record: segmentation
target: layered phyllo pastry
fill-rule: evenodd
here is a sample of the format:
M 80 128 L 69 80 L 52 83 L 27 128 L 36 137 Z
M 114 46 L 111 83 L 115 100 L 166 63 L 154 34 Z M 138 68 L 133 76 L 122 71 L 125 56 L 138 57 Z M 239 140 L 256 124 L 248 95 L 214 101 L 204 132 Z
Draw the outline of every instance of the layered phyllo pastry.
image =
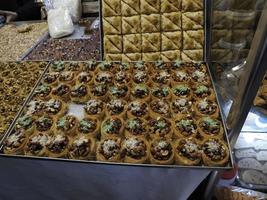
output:
M 48 85 L 55 86 L 56 86 L 58 82 L 59 72 L 49 72 L 51 73 L 46 73 L 43 78 L 43 82 Z
M 59 84 L 58 86 L 52 89 L 52 91 L 51 96 L 55 99 L 59 98 L 64 101 L 67 102 L 70 100 L 69 94 L 70 92 L 70 86 L 63 84 Z
M 121 136 L 124 130 L 124 124 L 123 119 L 115 116 L 113 117 L 109 117 L 104 120 L 101 125 L 101 139 L 115 136 Z
M 46 146 L 47 152 L 48 157 L 57 158 L 67 158 L 68 154 L 68 148 L 70 141 L 69 137 L 66 134 L 62 133 L 59 133 L 55 134 L 51 137 Z
M 77 81 L 78 84 L 92 85 L 93 83 L 93 74 L 90 72 L 82 72 L 78 74 Z
M 144 84 L 149 85 L 150 83 L 150 79 L 148 73 L 145 71 L 137 70 L 133 72 L 132 79 L 133 84 Z
M 115 99 L 110 101 L 106 104 L 106 116 L 110 117 L 111 116 L 117 116 L 123 118 L 126 116 L 127 105 L 125 101 L 119 99 Z
M 113 75 L 109 72 L 105 71 L 101 71 L 95 75 L 94 79 L 94 83 L 97 84 L 111 84 L 113 81 Z
M 114 71 L 115 69 L 115 64 L 111 62 L 106 61 L 102 61 L 104 62 L 98 63 L 97 68 L 97 72 L 103 71 L 110 72 Z
M 170 83 L 170 78 L 171 76 L 167 71 L 163 70 L 159 70 L 161 71 L 156 71 L 152 76 L 152 83 L 155 85 L 169 85 Z
M 215 118 L 209 117 L 204 117 L 198 120 L 198 127 L 200 135 L 205 139 L 206 138 L 212 137 L 216 137 L 223 138 L 223 135 L 224 131 L 221 122 Z
M 191 93 L 191 89 L 189 85 L 187 84 L 179 84 L 174 86 L 173 85 L 172 90 L 173 97 L 174 99 L 177 98 L 184 98 L 191 99 L 192 95 Z
M 114 83 L 117 85 L 122 85 L 127 84 L 131 81 L 131 77 L 130 73 L 129 73 L 125 71 L 119 71 L 115 74 L 114 79 Z
M 129 63 L 117 63 L 116 67 L 116 71 L 119 72 L 120 71 L 129 72 L 130 74 L 131 70 L 131 67 Z
M 39 99 L 44 100 L 48 100 L 50 98 L 51 88 L 49 85 L 45 84 L 39 84 L 41 85 L 37 86 L 34 92 L 34 96 Z
M 132 87 L 131 94 L 131 99 L 134 100 L 140 100 L 146 102 L 148 102 L 150 99 L 150 92 L 148 86 L 144 84 L 137 84 Z
M 171 89 L 167 86 L 161 85 L 163 86 L 157 86 L 152 88 L 151 92 L 152 100 L 161 99 L 165 100 L 170 101 L 172 97 L 171 93 Z
M 43 114 L 44 108 L 44 102 L 40 100 L 33 100 L 29 102 L 27 106 L 26 116 L 27 115 L 31 115 L 36 117 L 37 116 L 41 116 Z
M 224 166 L 228 163 L 229 157 L 229 149 L 228 149 L 226 144 L 221 140 L 213 138 L 205 140 L 202 146 L 203 153 L 202 154 L 202 158 L 204 165 L 209 166 Z
M 113 86 L 109 87 L 109 97 L 112 99 L 123 99 L 127 101 L 129 99 L 129 95 L 130 93 L 129 89 L 127 85 L 122 85 L 118 86 Z
M 90 87 L 90 97 L 94 99 L 102 100 L 106 100 L 107 96 L 108 88 L 105 84 L 96 84 L 98 85 L 94 85 Z
M 71 90 L 70 93 L 70 97 L 72 101 L 72 102 L 81 103 L 85 103 L 89 98 L 89 92 L 87 86 L 84 84 L 77 84 L 79 85 L 75 85 Z
M 51 136 L 48 134 L 44 132 L 38 132 L 30 136 L 28 141 L 24 148 L 24 154 L 26 155 L 33 156 L 37 156 L 42 157 L 46 156 L 46 146 Z
M 206 85 L 210 85 L 211 84 L 208 74 L 204 71 L 199 70 L 195 70 L 192 74 L 192 81 Z
M 150 144 L 150 163 L 153 164 L 166 165 L 170 165 L 174 163 L 174 157 L 173 146 L 170 140 L 168 140 L 162 138 L 160 139 L 151 140 L 153 141 Z
M 192 117 L 183 117 L 181 118 L 176 120 L 174 126 L 174 133 L 176 138 L 183 138 L 194 137 L 196 136 L 198 131 L 197 129 L 197 125 L 195 121 Z
M 126 138 L 122 144 L 121 157 L 125 163 L 129 163 L 142 164 L 147 162 L 148 161 L 149 151 L 149 145 L 145 139 L 144 138 L 136 137 L 129 137 L 131 138 Z
M 147 137 L 147 133 L 148 129 L 147 128 L 147 124 L 146 120 L 145 120 L 141 118 L 131 118 L 127 120 L 125 124 L 125 133 L 124 131 L 125 137 L 127 137 L 128 138 L 133 136 L 146 138 Z
M 159 138 L 167 138 L 171 139 L 173 135 L 173 126 L 170 120 L 169 120 L 165 118 L 158 118 L 154 119 L 150 119 L 148 122 L 148 130 L 150 138 L 154 139 Z
M 196 100 L 200 100 L 206 98 L 213 99 L 211 100 L 215 99 L 215 97 L 214 93 L 212 89 L 206 86 L 201 84 L 202 85 L 197 85 L 193 87 L 193 93 L 194 97 Z
M 56 72 L 60 72 L 64 70 L 65 68 L 65 63 L 61 61 L 57 61 L 59 62 L 55 62 L 50 65 L 50 67 L 51 71 Z
M 104 117 L 105 112 L 105 108 L 104 103 L 100 100 L 98 100 L 92 99 L 88 101 L 84 108 L 85 114 L 85 116 L 90 117 L 101 119 Z
M 94 72 L 96 70 L 98 63 L 95 61 L 86 61 L 88 62 L 83 62 L 81 63 L 82 67 L 82 71 L 90 72 Z
M 217 104 L 213 101 L 209 99 L 205 98 L 205 99 L 200 100 L 195 103 L 195 111 L 197 116 L 200 117 L 209 116 L 214 118 L 218 118 L 219 116 L 219 110 Z
M 96 153 L 96 157 L 97 161 L 112 162 L 120 162 L 121 160 L 120 154 L 121 152 L 121 139 L 117 137 L 109 137 L 111 138 L 103 139 L 101 140 L 98 145 Z
M 75 75 L 74 72 L 70 71 L 64 71 L 60 73 L 59 77 L 59 81 L 64 84 L 73 85 L 75 84 L 75 78 L 74 80 Z
M 54 126 L 54 122 L 52 117 L 48 116 L 43 116 L 41 117 L 36 120 L 35 121 L 35 127 L 38 132 L 49 132 L 53 130 Z
M 173 100 L 171 104 L 171 108 L 173 116 L 173 117 L 177 118 L 181 118 L 183 116 L 191 115 L 193 110 L 192 107 L 192 101 L 186 98 L 181 98 Z
M 133 62 L 131 63 L 133 70 L 145 71 L 149 71 L 149 67 L 147 62 L 146 64 L 144 61 L 140 61 L 136 62 Z
M 189 138 L 182 138 L 177 141 L 174 148 L 175 148 L 175 154 L 174 152 L 175 158 L 175 163 L 179 165 L 186 165 L 188 166 L 199 165 L 201 161 L 202 157 L 202 152 L 201 145 L 195 140 L 197 139 Z
M 174 62 L 169 63 L 171 64 L 171 70 L 174 71 L 179 70 L 185 68 L 182 66 L 182 62 L 179 60 L 177 60 Z
M 190 80 L 191 79 L 189 75 L 186 71 L 187 70 L 182 69 L 178 69 L 172 72 L 172 79 L 171 84 L 173 87 L 178 84 L 184 83 L 185 84 L 189 84 Z
M 155 100 L 154 100 L 150 103 L 150 107 L 149 111 L 150 117 L 155 119 L 159 117 L 167 117 L 167 118 L 171 117 L 170 107 L 167 101 L 159 99 Z
M 189 74 L 193 74 L 196 70 L 203 72 L 206 72 L 207 70 L 207 68 L 205 64 L 201 62 L 198 63 L 194 62 L 196 63 L 191 62 L 191 63 L 189 62 L 187 63 L 182 63 L 181 65 L 187 70 Z
M 87 117 L 79 121 L 78 128 L 78 133 L 80 133 L 80 134 L 92 137 L 97 137 L 100 131 L 100 123 L 98 119 L 96 118 L 91 118 Z
M 64 104 L 61 100 L 57 99 L 50 99 L 50 100 L 44 103 L 44 109 L 46 114 L 50 116 L 55 116 L 60 117 L 64 115 L 66 113 L 67 109 L 66 104 Z
M 15 130 L 23 129 L 27 135 L 31 135 L 33 133 L 34 129 L 34 118 L 32 116 L 28 115 L 24 115 L 24 116 L 18 118 L 16 122 L 15 128 L 17 129 Z
M 13 132 L 7 138 L 4 143 L 3 152 L 6 154 L 21 154 L 23 153 L 23 149 L 28 139 L 28 136 L 25 130 L 23 129 L 16 129 L 18 130 L 13 130 Z
M 56 127 L 57 131 L 63 133 L 67 135 L 72 135 L 76 134 L 76 130 L 78 125 L 78 121 L 76 117 L 71 115 L 66 115 L 68 116 L 65 116 L 61 118 L 59 118 L 56 124 Z
M 87 160 L 93 160 L 95 156 L 95 151 L 96 147 L 94 139 L 90 137 L 88 137 L 84 135 L 79 135 L 75 137 L 74 137 L 71 142 L 69 146 L 69 157 L 70 159 Z
M 168 71 L 169 69 L 169 63 L 168 63 L 161 61 L 158 61 L 154 62 L 149 64 L 151 64 L 153 69 L 157 71 L 157 70 L 161 70 Z
M 79 62 L 69 62 L 65 63 L 65 70 L 68 71 L 74 72 L 76 74 L 82 69 Z
M 138 100 L 131 102 L 128 104 L 127 113 L 127 117 L 130 118 L 140 117 L 145 119 L 148 118 L 149 114 L 149 111 L 148 106 L 145 102 Z

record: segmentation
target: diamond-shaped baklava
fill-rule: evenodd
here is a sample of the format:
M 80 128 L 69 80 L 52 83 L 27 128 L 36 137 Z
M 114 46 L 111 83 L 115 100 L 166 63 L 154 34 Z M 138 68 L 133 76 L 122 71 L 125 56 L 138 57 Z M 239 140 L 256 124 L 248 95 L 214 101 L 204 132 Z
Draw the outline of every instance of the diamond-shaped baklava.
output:
M 128 35 L 124 35 L 123 38 L 123 53 L 137 53 L 141 52 L 141 34 L 130 34 Z
M 170 13 L 163 13 L 161 16 L 161 27 L 162 31 L 172 31 L 181 30 L 181 12 L 174 12 Z
M 121 34 L 121 17 L 117 16 L 113 16 L 115 17 L 109 17 L 103 18 L 103 28 L 104 34 L 108 35 L 109 34 Z
M 122 51 L 122 37 L 118 35 L 106 35 L 106 37 L 104 37 L 104 44 L 106 52 L 107 53 L 121 53 Z
M 122 34 L 141 33 L 140 32 L 141 28 L 141 24 L 140 17 L 138 14 L 137 16 L 123 17 L 122 18 Z
M 121 10 L 122 16 L 129 16 L 138 15 L 140 12 L 140 1 L 138 0 L 121 0 Z
M 121 9 L 120 0 L 103 0 L 102 3 L 103 5 L 102 6 L 103 16 L 106 17 L 121 15 Z
M 146 34 L 142 34 L 142 52 L 159 52 L 160 50 L 160 33 L 144 33 Z
M 164 13 L 177 12 L 181 10 L 181 0 L 161 0 L 161 13 Z
M 171 50 L 176 50 L 181 49 L 181 42 L 182 40 L 181 31 L 177 31 L 173 32 L 163 32 L 161 35 L 162 39 L 161 43 L 162 43 L 161 49 L 164 51 Z
M 189 31 L 183 31 L 183 49 L 199 49 L 203 48 L 203 46 L 204 40 L 203 42 L 204 35 L 204 31 L 202 30 L 191 30 Z
M 186 62 L 197 61 L 202 61 L 203 59 L 203 49 L 195 49 L 193 50 L 183 50 L 181 53 L 181 59 Z
M 160 14 L 152 14 L 148 15 L 141 15 L 141 27 L 142 33 L 161 32 L 160 31 Z
M 182 20 L 183 30 L 190 30 L 203 29 L 203 22 L 204 16 L 203 11 L 198 11 L 200 12 L 186 12 L 182 14 Z

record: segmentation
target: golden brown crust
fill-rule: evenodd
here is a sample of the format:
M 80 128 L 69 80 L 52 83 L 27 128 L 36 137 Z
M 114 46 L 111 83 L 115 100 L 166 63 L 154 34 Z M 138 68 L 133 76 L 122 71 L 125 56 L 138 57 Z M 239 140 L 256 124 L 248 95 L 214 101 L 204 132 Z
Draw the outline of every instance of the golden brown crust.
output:
M 183 26 L 183 30 L 196 30 L 203 29 L 204 20 L 204 16 L 203 11 L 200 11 L 196 12 L 184 12 L 182 15 Z
M 110 136 L 109 138 L 103 139 L 97 144 L 96 156 L 96 160 L 98 161 L 107 162 L 120 162 L 121 160 L 121 155 L 120 157 L 121 149 L 121 139 L 117 137 L 114 137 Z M 109 156 L 105 155 L 107 156 L 105 158 L 104 152 L 108 154 Z M 105 149 L 102 147 L 105 146 Z
M 161 16 L 161 27 L 163 31 L 177 31 L 182 29 L 181 22 L 181 12 L 173 12 L 171 13 L 163 13 Z
M 112 34 L 110 35 L 115 34 L 121 34 L 121 28 L 122 30 L 121 23 L 121 17 L 119 16 L 115 16 L 113 17 L 109 17 L 103 18 L 103 27 L 104 33 L 105 35 Z
M 141 25 L 140 16 L 132 16 L 128 17 L 122 17 L 122 34 L 131 34 L 140 33 L 141 27 Z
M 152 14 L 148 15 L 141 15 L 141 21 L 142 33 L 149 33 L 156 32 L 160 32 L 160 14 Z
M 104 17 L 108 17 L 112 16 L 121 15 L 121 11 L 120 0 L 104 0 L 102 3 L 102 9 L 103 15 Z
M 141 34 L 130 34 L 128 35 L 124 35 L 123 38 L 123 52 L 127 54 L 130 53 L 140 53 L 141 51 Z
M 204 44 L 204 31 L 202 30 L 191 30 L 189 31 L 183 31 L 183 49 L 202 49 Z
M 172 165 L 174 162 L 174 152 L 173 145 L 170 140 L 155 139 L 150 142 L 150 154 L 149 159 L 150 157 L 150 162 L 151 164 L 166 165 Z M 169 149 L 168 154 L 163 150 L 160 149 L 157 151 L 161 152 L 158 154 L 163 154 L 164 159 L 157 159 L 156 155 L 155 157 L 155 152 L 158 150 L 154 148 L 153 149 L 154 145 L 159 145 L 160 142 L 164 142 L 161 144 L 160 143 L 160 147 L 163 147 L 164 150 L 168 145 L 170 147 L 170 151 Z M 163 143 L 167 143 L 167 145 L 163 144 Z M 165 155 L 166 154 L 168 155 Z
M 110 54 L 108 53 L 114 54 L 123 52 L 122 51 L 122 37 L 117 35 L 106 35 L 104 38 L 104 44 L 106 52 L 104 52 Z

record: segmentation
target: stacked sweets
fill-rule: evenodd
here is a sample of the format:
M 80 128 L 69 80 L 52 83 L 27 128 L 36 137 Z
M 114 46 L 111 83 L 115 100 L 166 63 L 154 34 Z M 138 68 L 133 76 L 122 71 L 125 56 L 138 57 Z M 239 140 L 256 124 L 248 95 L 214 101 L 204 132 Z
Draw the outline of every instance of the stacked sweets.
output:
M 187 165 L 224 166 L 229 162 L 229 151 L 225 141 L 225 134 L 220 118 L 219 110 L 206 66 L 202 63 L 158 62 L 137 62 L 131 63 L 109 62 L 55 62 L 50 67 L 40 84 L 36 89 L 33 97 L 22 117 L 18 119 L 14 130 L 4 143 L 4 154 L 23 154 L 33 156 L 45 156 L 57 158 L 66 158 L 82 160 L 94 160 L 108 162 L 134 163 L 136 164 Z M 84 106 L 83 114 L 84 118 L 80 119 L 68 112 L 70 104 L 80 104 Z

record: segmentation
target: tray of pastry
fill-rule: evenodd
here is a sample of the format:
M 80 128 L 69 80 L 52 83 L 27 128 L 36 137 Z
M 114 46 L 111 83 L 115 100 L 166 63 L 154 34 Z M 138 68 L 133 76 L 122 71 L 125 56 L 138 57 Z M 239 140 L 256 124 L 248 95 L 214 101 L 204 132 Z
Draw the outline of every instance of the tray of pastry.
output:
M 205 2 L 201 0 L 114 0 L 110 1 L 106 0 L 100 0 L 100 5 L 102 52 L 103 59 L 109 61 L 121 61 L 126 62 L 143 60 L 146 61 L 155 61 L 159 60 L 168 61 L 182 60 L 187 62 L 190 61 L 202 61 L 204 53 L 205 35 L 204 31 L 205 29 Z
M 1 101 L 0 110 L 0 141 L 4 136 L 7 132 L 8 128 L 12 123 L 16 116 L 23 107 L 24 103 L 34 87 L 34 86 L 38 81 L 42 74 L 48 64 L 47 62 L 0 62 L 0 103 Z
M 57 159 L 67 161 L 72 161 L 128 165 L 206 168 L 227 169 L 232 167 L 232 159 L 224 123 L 221 119 L 220 109 L 207 66 L 203 63 L 157 62 L 132 62 L 128 63 L 114 62 L 55 62 L 51 63 L 47 71 L 31 96 L 21 115 L 15 123 L 1 147 L 2 155 L 34 158 Z

